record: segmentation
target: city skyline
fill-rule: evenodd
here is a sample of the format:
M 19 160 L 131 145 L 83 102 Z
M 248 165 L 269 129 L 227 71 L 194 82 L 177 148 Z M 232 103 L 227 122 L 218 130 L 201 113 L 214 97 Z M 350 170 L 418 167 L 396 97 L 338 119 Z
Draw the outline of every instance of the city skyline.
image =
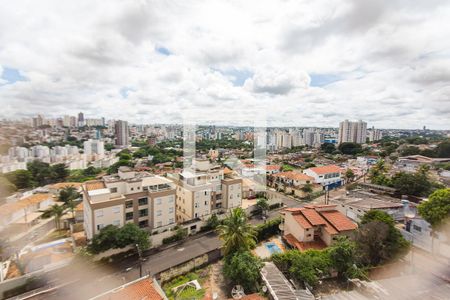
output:
M 420 2 L 403 5 L 403 1 L 382 1 L 368 4 L 357 1 L 318 1 L 313 4 L 295 1 L 233 2 L 184 3 L 178 2 L 167 3 L 126 1 L 100 5 L 91 1 L 75 5 L 66 5 L 48 1 L 36 5 L 19 1 L 14 6 L 2 5 L 0 16 L 5 29 L 0 31 L 0 91 L 1 117 L 15 118 L 43 113 L 54 116 L 67 113 L 75 116 L 81 109 L 88 115 L 101 115 L 136 123 L 183 123 L 183 119 L 222 124 L 246 125 L 254 120 L 266 122 L 270 126 L 334 126 L 344 119 L 362 119 L 378 128 L 416 128 L 445 129 L 450 112 L 449 89 L 449 48 L 447 19 L 450 12 L 450 4 L 443 1 Z M 82 25 L 76 25 L 81 17 L 84 21 Z

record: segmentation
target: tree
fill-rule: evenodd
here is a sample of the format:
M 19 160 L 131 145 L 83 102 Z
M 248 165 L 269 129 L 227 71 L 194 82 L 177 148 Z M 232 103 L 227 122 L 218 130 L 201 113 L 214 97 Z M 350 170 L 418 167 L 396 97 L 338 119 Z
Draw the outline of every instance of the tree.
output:
M 32 175 L 30 171 L 26 170 L 15 170 L 17 171 L 6 173 L 5 177 L 19 189 L 29 188 L 33 186 L 33 184 Z
M 331 154 L 335 151 L 336 151 L 336 148 L 334 144 L 330 143 L 325 143 L 321 144 L 321 150 L 326 153 Z
M 397 172 L 392 178 L 392 186 L 398 190 L 402 194 L 419 196 L 423 196 L 428 195 L 432 188 L 432 182 L 428 179 L 427 175 L 422 172 L 411 173 L 401 172 Z
M 345 177 L 347 181 L 348 182 L 354 181 L 353 180 L 355 176 L 354 172 L 350 169 L 347 169 L 344 176 L 345 176 Z
M 361 263 L 365 265 L 375 266 L 405 254 L 409 248 L 409 244 L 403 237 L 395 225 L 393 218 L 383 211 L 375 210 L 369 210 L 361 219 L 361 223 L 356 236 L 356 241 L 358 256 Z
M 209 230 L 210 229 L 215 229 L 220 225 L 220 221 L 217 215 L 214 212 L 208 219 L 205 227 Z
M 338 148 L 343 154 L 352 155 L 356 155 L 356 154 L 361 152 L 362 151 L 362 147 L 360 144 L 349 142 L 346 142 L 339 144 Z
M 0 176 L 0 197 L 4 197 L 8 196 L 14 192 L 17 191 L 17 187 L 6 178 L 2 176 Z
M 75 209 L 77 205 L 77 203 L 76 202 L 72 200 L 68 200 L 65 204 L 65 208 L 66 206 L 71 212 L 73 220 L 75 217 Z
M 149 249 L 150 243 L 149 236 L 147 232 L 139 228 L 136 224 L 132 223 L 126 223 L 123 227 L 119 228 L 113 225 L 109 225 L 101 229 L 99 233 L 94 236 L 91 243 L 88 247 L 90 252 L 95 254 L 100 253 L 106 251 L 110 249 L 123 248 L 130 245 L 138 245 L 141 250 Z
M 262 215 L 266 215 L 266 213 L 269 209 L 269 204 L 267 199 L 265 198 L 259 198 L 256 203 L 256 205 L 261 212 Z
M 448 221 L 450 217 L 450 188 L 436 190 L 430 195 L 428 201 L 424 201 L 418 205 L 418 210 L 419 214 L 435 229 L 441 227 L 444 223 Z
M 70 174 L 65 164 L 61 163 L 53 165 L 50 167 L 51 177 L 54 181 L 64 181 L 69 175 Z
M 437 146 L 436 151 L 436 156 L 442 158 L 450 158 L 450 141 L 448 140 L 443 142 L 442 142 Z
M 329 253 L 333 268 L 338 272 L 338 278 L 343 279 L 350 278 L 354 268 L 356 255 L 356 246 L 355 242 L 351 240 L 344 236 L 339 236 L 338 238 L 332 246 L 327 249 Z
M 307 194 L 312 192 L 313 190 L 313 188 L 311 184 L 308 183 L 304 185 L 300 188 L 304 193 L 308 193 Z
M 248 251 L 255 246 L 255 232 L 251 225 L 247 223 L 248 219 L 244 210 L 239 207 L 232 210 L 229 216 L 223 220 L 223 224 L 218 226 L 219 237 L 223 242 L 223 249 L 224 255 L 229 255 L 239 251 Z
M 242 286 L 246 292 L 251 292 L 255 291 L 257 286 L 260 281 L 260 271 L 263 266 L 263 264 L 261 260 L 253 255 L 248 251 L 242 252 L 237 252 L 231 255 L 225 257 L 225 261 L 223 269 L 224 276 L 228 279 L 234 284 L 238 284 Z
M 74 186 L 66 186 L 60 190 L 59 195 L 58 197 L 60 201 L 66 203 L 72 200 L 76 200 L 77 199 L 81 196 Z
M 57 204 L 53 204 L 55 205 L 50 206 L 47 210 L 43 211 L 42 218 L 49 218 L 53 217 L 54 219 L 55 225 L 57 230 L 60 230 L 60 222 L 61 218 L 65 213 L 65 207 Z

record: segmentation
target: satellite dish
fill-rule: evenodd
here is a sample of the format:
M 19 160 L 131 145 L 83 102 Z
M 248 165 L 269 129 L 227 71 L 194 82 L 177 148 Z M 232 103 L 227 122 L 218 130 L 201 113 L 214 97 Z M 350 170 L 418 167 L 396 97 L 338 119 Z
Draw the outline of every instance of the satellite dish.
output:
M 262 290 L 265 294 L 268 290 L 267 286 L 263 285 L 262 288 Z
M 232 288 L 232 292 L 231 292 L 233 299 L 242 299 L 245 295 L 245 293 L 243 287 L 239 285 L 237 285 Z

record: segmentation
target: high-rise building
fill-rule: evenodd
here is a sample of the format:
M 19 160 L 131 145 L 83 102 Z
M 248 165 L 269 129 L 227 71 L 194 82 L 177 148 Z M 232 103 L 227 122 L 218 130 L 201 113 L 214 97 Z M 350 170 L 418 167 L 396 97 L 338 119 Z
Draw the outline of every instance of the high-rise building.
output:
M 375 129 L 373 126 L 372 128 L 369 132 L 369 141 L 373 142 L 374 141 L 378 141 L 382 139 L 383 135 L 381 130 Z
M 83 127 L 85 124 L 84 115 L 81 111 L 78 115 L 78 127 Z
M 121 147 L 125 147 L 129 146 L 129 135 L 128 122 L 126 121 L 119 120 L 115 122 L 115 142 L 116 146 Z
M 361 144 L 366 142 L 367 132 L 367 123 L 360 120 L 356 122 L 353 122 L 346 120 L 341 122 L 339 126 L 338 144 L 346 142 L 350 142 L 357 143 Z
M 97 158 L 103 158 L 104 156 L 105 149 L 104 148 L 104 142 L 100 140 L 96 140 L 88 139 L 90 140 L 84 142 L 84 153 L 89 161 L 94 159 Z

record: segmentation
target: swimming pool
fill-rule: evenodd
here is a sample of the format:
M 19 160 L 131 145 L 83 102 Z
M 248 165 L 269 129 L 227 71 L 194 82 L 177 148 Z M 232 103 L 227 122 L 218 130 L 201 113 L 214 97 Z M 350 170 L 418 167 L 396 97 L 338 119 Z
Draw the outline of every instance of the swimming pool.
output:
M 273 242 L 267 242 L 269 243 L 265 243 L 266 248 L 268 249 L 271 254 L 277 253 L 281 253 L 282 251 L 278 246 L 278 245 Z

